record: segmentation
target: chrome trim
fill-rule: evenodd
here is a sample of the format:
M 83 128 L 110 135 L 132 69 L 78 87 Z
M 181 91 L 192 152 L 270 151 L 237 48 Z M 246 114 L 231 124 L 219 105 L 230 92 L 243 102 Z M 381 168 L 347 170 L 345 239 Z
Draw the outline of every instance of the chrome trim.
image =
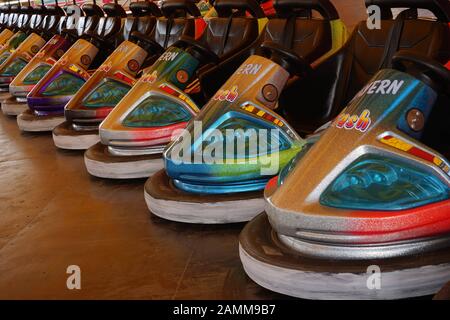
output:
M 165 146 L 159 146 L 141 147 L 119 148 L 121 147 L 108 146 L 108 152 L 113 155 L 116 156 L 134 156 L 145 155 L 162 154 L 162 153 L 165 148 Z
M 72 128 L 76 131 L 87 131 L 98 130 L 99 126 L 98 124 L 96 125 L 81 125 L 74 123 L 72 123 Z
M 422 253 L 426 251 L 432 251 L 449 247 L 450 245 L 450 234 L 439 237 L 433 237 L 376 244 L 350 244 L 344 245 L 291 237 L 283 235 L 274 235 L 273 236 L 278 238 L 285 246 L 303 255 L 311 257 L 327 259 L 362 260 L 363 259 L 384 259 L 404 256 L 408 256 Z

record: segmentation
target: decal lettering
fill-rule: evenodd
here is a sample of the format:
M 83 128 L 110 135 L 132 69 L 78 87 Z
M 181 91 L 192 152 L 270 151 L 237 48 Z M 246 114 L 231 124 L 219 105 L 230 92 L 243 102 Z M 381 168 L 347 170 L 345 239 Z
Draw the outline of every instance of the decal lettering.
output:
M 248 75 L 255 75 L 261 70 L 262 66 L 262 64 L 244 64 L 238 69 L 237 74 Z
M 366 109 L 359 116 L 357 115 L 351 115 L 347 113 L 342 113 L 344 114 L 339 115 L 336 121 L 336 127 L 339 128 L 343 128 L 348 130 L 355 129 L 361 132 L 365 132 L 369 127 L 371 123 L 370 115 L 370 111 Z
M 151 73 L 152 74 L 147 74 L 142 77 L 142 81 L 145 82 L 149 83 L 151 84 L 155 82 L 158 76 L 157 72 L 156 70 Z
M 40 59 L 43 58 L 46 53 L 46 50 L 45 49 L 41 51 L 36 54 L 36 57 Z
M 402 80 L 377 80 L 375 81 L 370 83 L 363 88 L 357 95 L 357 97 L 360 97 L 366 94 L 369 95 L 377 94 L 384 95 L 396 95 L 402 87 L 404 85 L 404 81 Z
M 222 89 L 221 89 L 217 92 L 213 98 L 215 100 L 219 101 L 223 101 L 234 102 L 238 96 L 238 92 L 237 91 L 238 87 L 237 86 L 233 86 L 230 90 Z
M 108 72 L 110 71 L 112 66 L 111 62 L 107 62 L 109 63 L 105 63 L 101 65 L 98 69 L 99 71 Z
M 178 56 L 179 52 L 164 52 L 160 57 L 158 60 L 161 61 L 172 61 Z
M 128 46 L 124 43 L 123 43 L 114 51 L 122 53 L 127 53 L 128 49 Z
M 60 58 L 62 59 L 58 60 L 57 64 L 61 65 L 63 66 L 67 64 L 67 57 L 63 57 L 65 58 Z

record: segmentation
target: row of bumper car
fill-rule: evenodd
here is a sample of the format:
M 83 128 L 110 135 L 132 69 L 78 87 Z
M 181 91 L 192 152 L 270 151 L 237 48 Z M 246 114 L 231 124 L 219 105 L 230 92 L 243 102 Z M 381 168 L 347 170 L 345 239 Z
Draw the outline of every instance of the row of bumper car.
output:
M 246 274 L 261 286 L 290 296 L 318 299 L 395 299 L 435 294 L 450 278 L 450 163 L 447 159 L 450 71 L 444 66 L 450 59 L 450 1 L 366 0 L 366 6 L 379 6 L 381 27 L 375 30 L 362 20 L 349 35 L 334 5 L 328 0 L 278 0 L 260 3 L 254 0 L 222 0 L 199 4 L 186 0 L 165 0 L 160 7 L 148 1 L 130 3 L 131 15 L 115 2 L 101 8 L 93 4 L 50 11 L 44 9 L 29 16 L 29 21 L 7 8 L 0 8 L 0 83 L 2 112 L 17 116 L 18 127 L 24 131 L 52 131 L 54 143 L 60 149 L 83 150 L 86 169 L 93 176 L 109 179 L 148 178 L 143 191 L 149 211 L 164 219 L 186 223 L 214 224 L 248 222 L 239 238 L 239 252 Z M 419 17 L 420 8 L 433 13 L 433 20 Z M 372 285 L 371 280 L 379 272 L 382 284 Z M 78 7 L 82 20 L 69 16 Z M 393 8 L 402 11 L 394 17 Z

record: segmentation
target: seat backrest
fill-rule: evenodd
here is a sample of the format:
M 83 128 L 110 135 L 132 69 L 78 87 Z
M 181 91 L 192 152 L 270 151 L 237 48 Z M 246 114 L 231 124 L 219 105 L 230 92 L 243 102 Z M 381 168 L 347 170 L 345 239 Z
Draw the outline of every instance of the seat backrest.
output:
M 10 8 L 10 12 L 8 19 L 9 19 L 7 24 L 9 28 L 13 28 L 16 27 L 18 21 L 19 15 L 19 7 L 16 5 L 12 5 Z
M 214 7 L 217 12 L 218 16 L 210 18 L 207 26 L 200 40 L 204 44 L 208 47 L 221 58 L 224 59 L 238 52 L 244 48 L 250 45 L 258 38 L 259 32 L 258 19 L 266 16 L 256 0 L 215 0 Z
M 10 12 L 10 7 L 7 5 L 3 5 L 1 6 L 0 7 L 0 23 L 1 25 L 5 25 L 7 24 Z
M 123 27 L 122 32 L 122 36 L 124 40 L 129 40 L 132 31 L 137 31 L 140 33 L 145 35 L 150 34 L 154 27 L 156 22 L 156 17 L 161 17 L 162 13 L 159 8 L 154 2 L 148 1 L 142 1 L 130 3 L 129 8 L 133 16 L 126 18 Z
M 51 33 L 54 33 L 55 31 L 59 32 L 60 31 L 59 26 L 60 23 L 64 23 L 66 18 L 65 17 L 65 12 L 61 7 L 57 6 L 50 6 L 46 8 L 46 13 L 48 13 L 44 16 L 41 28 L 42 29 Z M 49 36 L 53 36 L 50 33 Z M 64 19 L 61 21 L 62 17 Z
M 100 18 L 99 22 L 95 31 L 96 34 L 106 40 L 113 39 L 115 45 L 119 43 L 123 40 L 120 36 L 118 38 L 117 35 L 119 34 L 123 24 L 127 15 L 123 7 L 115 3 L 112 3 L 103 5 L 103 10 L 106 16 Z M 114 37 L 115 39 L 111 38 Z
M 48 12 L 46 7 L 44 6 L 33 7 L 33 14 L 30 16 L 28 26 L 29 30 L 31 31 L 35 30 L 39 28 L 43 25 L 44 20 L 47 16 Z
M 273 5 L 276 13 L 275 17 L 271 18 L 266 25 L 262 38 L 262 42 L 267 41 L 274 42 L 285 48 L 287 48 L 294 52 L 300 57 L 311 63 L 324 55 L 332 49 L 332 30 L 330 21 L 339 19 L 339 16 L 334 6 L 328 0 L 324 1 L 308 1 L 286 0 L 274 0 Z M 312 18 L 313 11 L 319 12 L 323 19 L 316 18 Z
M 94 4 L 85 4 L 80 7 L 83 12 L 83 16 L 79 17 L 77 23 L 77 32 L 79 36 L 93 32 L 96 28 L 98 24 L 100 19 L 104 17 L 104 13 L 102 9 L 98 5 Z
M 161 10 L 164 16 L 157 18 L 156 24 L 150 37 L 164 48 L 171 46 L 175 42 L 183 35 L 195 35 L 195 19 L 201 17 L 201 13 L 193 1 L 185 0 L 167 0 L 161 5 Z
M 389 33 L 395 22 L 392 20 L 381 20 L 381 29 L 369 30 L 365 22 L 360 23 L 351 37 L 349 44 L 349 49 L 351 53 L 349 57 L 350 63 L 349 69 L 350 75 L 347 87 L 347 95 L 344 100 L 347 102 L 362 88 L 379 69 L 385 48 L 388 45 Z M 449 37 L 450 37 L 448 25 L 444 22 L 415 19 L 405 20 L 398 48 L 399 50 L 406 49 L 420 53 L 442 62 L 447 61 L 449 57 Z
M 425 55 L 444 63 L 450 59 L 450 32 L 448 24 L 450 20 L 450 2 L 446 0 L 419 0 L 415 1 L 407 0 L 366 0 L 366 6 L 374 4 L 379 6 L 382 10 L 381 29 L 370 29 L 365 21 L 360 22 L 355 28 L 345 46 L 333 57 L 318 67 L 312 76 L 305 81 L 301 81 L 284 91 L 280 99 L 280 106 L 284 106 L 280 113 L 301 133 L 310 133 L 319 126 L 335 117 L 340 111 L 366 84 L 374 74 L 384 67 L 385 63 L 389 63 L 391 56 L 386 53 L 390 51 L 394 53 L 398 50 L 408 50 Z M 422 19 L 414 15 L 400 15 L 403 19 L 393 19 L 390 9 L 398 8 L 427 9 L 434 13 L 436 20 Z M 394 28 L 398 27 L 400 20 L 402 25 L 398 38 L 392 36 Z M 295 101 L 296 97 L 302 97 L 302 106 L 289 101 Z
M 30 20 L 33 14 L 33 11 L 32 7 L 24 5 L 19 8 L 19 12 L 20 12 L 17 23 L 18 28 L 22 29 L 30 27 L 29 26 Z

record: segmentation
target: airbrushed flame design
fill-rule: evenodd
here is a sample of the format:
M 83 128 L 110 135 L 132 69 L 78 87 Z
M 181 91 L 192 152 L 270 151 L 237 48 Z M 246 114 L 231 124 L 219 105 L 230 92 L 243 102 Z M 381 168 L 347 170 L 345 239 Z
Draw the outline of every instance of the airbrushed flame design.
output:
M 123 41 L 86 82 L 81 89 L 77 91 L 67 104 L 65 108 L 65 115 L 68 120 L 85 119 L 97 120 L 99 122 L 104 119 L 123 97 L 127 94 L 130 89 L 136 82 L 137 73 L 141 68 L 148 53 L 137 45 L 129 41 Z M 133 61 L 132 66 L 133 71 L 129 67 L 129 61 Z
M 371 123 L 370 115 L 370 111 L 366 109 L 359 116 L 357 115 L 351 115 L 347 113 L 343 113 L 338 116 L 336 122 L 336 127 L 339 128 L 343 128 L 348 130 L 355 129 L 361 132 L 365 132 L 369 127 Z
M 98 108 L 107 107 L 114 107 L 126 94 L 130 90 L 131 86 L 127 83 L 123 83 L 112 79 L 111 78 L 107 78 L 93 91 L 83 100 L 83 106 L 88 107 L 94 107 Z
M 10 53 L 6 59 L 1 63 L 0 68 L 0 83 L 6 84 L 10 84 L 14 78 L 27 64 L 37 52 L 45 43 L 44 39 L 38 35 L 34 33 L 32 33 L 22 41 L 20 43 L 15 49 L 10 48 Z
M 171 46 L 145 73 L 122 100 L 115 107 L 100 126 L 100 137 L 103 144 L 107 145 L 111 143 L 117 146 L 122 144 L 126 147 L 133 146 L 144 146 L 163 145 L 169 142 L 174 131 L 185 127 L 188 120 L 199 112 L 199 108 L 184 90 L 193 80 L 195 72 L 199 65 L 199 61 L 181 49 Z M 181 70 L 185 71 L 187 79 L 183 78 L 182 84 L 176 74 Z M 162 119 L 161 114 L 167 114 L 171 119 Z M 176 110 L 180 107 L 184 110 Z M 157 152 L 162 152 L 159 148 Z
M 222 101 L 227 101 L 231 103 L 235 101 L 237 98 L 239 94 L 238 93 L 238 87 L 239 86 L 235 85 L 230 88 L 232 89 L 221 89 L 214 95 L 213 100 Z
M 58 53 L 66 51 L 72 43 L 70 41 L 59 35 L 54 35 L 17 75 L 10 84 L 10 91 L 12 95 L 19 97 L 25 97 L 31 90 L 45 75 L 58 60 L 60 58 Z
M 76 91 L 78 91 L 90 76 L 87 69 L 90 65 L 83 65 L 81 57 L 85 56 L 89 57 L 89 61 L 92 62 L 97 54 L 99 49 L 89 42 L 83 39 L 78 39 L 65 53 L 58 61 L 32 89 L 27 96 L 28 106 L 34 111 L 36 115 L 45 115 L 49 113 L 62 115 L 64 111 L 64 107 Z

